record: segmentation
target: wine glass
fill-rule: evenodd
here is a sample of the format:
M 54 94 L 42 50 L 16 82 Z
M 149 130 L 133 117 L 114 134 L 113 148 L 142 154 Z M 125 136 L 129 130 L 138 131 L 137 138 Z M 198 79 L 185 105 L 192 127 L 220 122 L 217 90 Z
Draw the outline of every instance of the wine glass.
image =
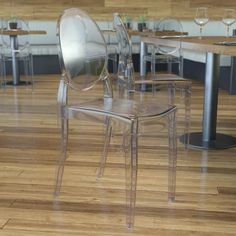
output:
M 204 7 L 199 7 L 198 9 L 197 7 L 195 18 L 194 20 L 196 24 L 200 26 L 200 34 L 199 39 L 203 38 L 202 37 L 202 29 L 205 24 L 209 21 L 208 14 L 208 8 Z
M 222 18 L 222 22 L 227 26 L 227 35 L 225 36 L 229 37 L 229 28 L 236 20 L 236 13 L 234 9 L 224 9 L 224 13 Z

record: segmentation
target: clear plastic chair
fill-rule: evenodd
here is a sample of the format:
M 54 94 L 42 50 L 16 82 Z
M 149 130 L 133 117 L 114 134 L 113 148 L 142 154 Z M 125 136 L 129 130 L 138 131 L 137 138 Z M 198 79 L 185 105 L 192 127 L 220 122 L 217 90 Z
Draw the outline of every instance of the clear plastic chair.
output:
M 177 72 L 179 76 L 183 77 L 183 54 L 181 46 L 181 41 L 179 41 L 179 45 L 176 47 L 165 47 L 160 45 L 156 46 L 156 45 L 150 45 L 151 55 L 144 56 L 146 57 L 143 59 L 151 63 L 151 71 L 153 78 L 153 79 L 157 79 L 158 75 L 156 73 L 156 65 L 165 64 L 167 64 L 167 71 L 171 74 L 173 70 L 172 69 L 173 65 L 177 65 Z M 156 32 L 161 34 L 161 37 L 179 37 L 183 36 L 183 29 L 182 25 L 180 21 L 174 18 L 172 18 L 166 17 L 168 18 L 164 18 L 157 22 L 155 26 L 155 30 Z
M 141 87 L 152 85 L 152 90 L 154 94 L 158 92 L 162 87 L 167 88 L 168 92 L 168 101 L 171 105 L 175 104 L 176 90 L 180 90 L 180 96 L 183 101 L 184 105 L 184 127 L 183 136 L 183 141 L 185 145 L 185 148 L 187 148 L 189 140 L 190 117 L 191 105 L 191 93 L 192 83 L 188 80 L 176 75 L 170 74 L 155 75 L 155 79 L 142 78 L 134 75 L 134 71 L 132 59 L 132 44 L 128 33 L 125 28 L 121 18 L 119 14 L 115 12 L 113 21 L 114 27 L 117 33 L 120 55 L 119 53 L 118 72 L 118 84 L 125 84 L 129 91 L 134 91 L 138 84 Z M 179 48 L 178 49 L 174 48 L 164 48 L 160 47 L 159 51 L 166 52 L 167 60 L 169 63 L 173 53 L 177 52 Z M 159 27 L 162 26 L 162 22 L 159 22 Z
M 112 98 L 112 88 L 109 79 L 109 75 L 107 71 L 107 62 L 108 58 L 107 51 L 107 47 L 102 34 L 95 22 L 84 12 L 77 8 L 66 9 L 59 19 L 57 28 L 59 39 L 59 56 L 62 72 L 58 93 L 59 113 L 59 117 L 61 121 L 61 155 L 59 159 L 56 175 L 55 196 L 59 196 L 62 180 L 67 150 L 67 145 L 69 141 L 68 136 L 69 129 L 68 128 L 69 119 L 73 118 L 90 120 L 105 125 L 106 129 L 104 141 L 104 148 L 101 160 L 101 166 L 104 167 L 111 133 L 111 128 L 118 123 L 124 128 L 124 141 L 123 145 L 126 151 L 125 159 L 126 181 L 127 221 L 128 227 L 132 227 L 134 223 L 134 214 L 136 195 L 138 152 L 138 135 L 140 129 L 151 122 L 155 122 L 161 119 L 168 121 L 169 153 L 169 199 L 173 200 L 175 196 L 175 186 L 176 164 L 177 153 L 176 152 L 176 141 L 175 128 L 176 122 L 175 118 L 176 108 L 175 106 L 153 104 L 141 102 L 133 100 L 119 99 Z M 72 104 L 68 104 L 68 89 L 80 91 L 86 91 L 94 86 L 99 81 L 104 82 L 104 97 L 91 99 L 91 93 L 87 102 L 83 102 Z
M 4 70 L 6 70 L 6 62 L 8 61 L 12 61 L 13 55 L 13 53 L 16 59 L 16 63 L 23 62 L 24 73 L 27 77 L 28 84 L 29 83 L 31 83 L 33 89 L 33 61 L 30 44 L 30 36 L 29 32 L 30 30 L 27 22 L 21 19 L 14 19 L 13 23 L 11 18 L 2 22 L 2 33 L 1 35 L 3 44 L 2 49 L 2 57 L 4 64 Z M 16 31 L 17 29 L 17 34 L 11 34 L 10 35 L 9 30 Z M 6 85 L 6 80 L 5 83 Z
M 122 21 L 120 15 L 117 13 L 114 14 L 113 22 L 113 26 L 116 31 L 116 33 L 118 44 L 119 57 L 118 68 L 118 72 L 117 79 L 118 77 L 118 82 L 120 85 L 124 85 L 127 89 L 128 91 L 133 92 L 135 91 L 135 83 L 134 70 L 132 56 L 132 43 L 125 26 Z

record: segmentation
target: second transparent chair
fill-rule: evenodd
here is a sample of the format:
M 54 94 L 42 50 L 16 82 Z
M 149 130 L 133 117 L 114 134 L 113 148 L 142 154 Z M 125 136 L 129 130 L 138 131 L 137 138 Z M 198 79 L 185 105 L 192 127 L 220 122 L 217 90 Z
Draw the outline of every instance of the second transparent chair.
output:
M 112 74 L 116 74 L 117 72 L 117 66 L 118 60 L 117 55 L 118 57 L 117 47 L 115 43 L 114 44 L 112 29 L 110 29 L 110 22 L 106 22 L 104 25 L 104 22 L 101 22 L 100 25 L 98 21 L 98 24 L 102 33 L 103 33 L 105 40 L 106 44 L 107 42 L 108 60 L 108 64 L 109 72 L 112 72 Z
M 162 87 L 168 89 L 168 102 L 172 105 L 176 103 L 176 91 L 179 90 L 180 91 L 181 103 L 178 107 L 178 109 L 183 102 L 184 105 L 184 131 L 179 135 L 183 135 L 183 141 L 185 145 L 185 148 L 187 148 L 189 140 L 190 117 L 191 105 L 191 91 L 192 83 L 188 80 L 176 75 L 167 74 L 159 76 L 155 74 L 155 80 L 152 76 L 150 79 L 138 76 L 135 76 L 132 58 L 132 42 L 119 14 L 115 12 L 113 22 L 115 30 L 116 29 L 119 47 L 119 51 L 118 76 L 118 82 L 125 84 L 129 91 L 134 91 L 137 85 L 144 87 L 143 85 L 147 86 L 151 84 L 153 93 L 158 93 Z M 178 49 L 170 48 L 172 49 L 165 49 L 170 53 L 170 57 L 172 53 Z M 164 48 L 162 48 L 163 52 Z
M 2 22 L 2 35 L 1 33 L 3 45 L 2 50 L 2 57 L 4 64 L 4 70 L 6 67 L 6 62 L 9 61 L 15 60 L 15 63 L 19 63 L 21 60 L 23 64 L 24 74 L 26 75 L 28 83 L 30 84 L 31 83 L 33 89 L 33 59 L 30 44 L 30 36 L 29 32 L 30 30 L 28 24 L 29 23 L 24 20 L 19 18 L 14 20 L 14 22 L 10 19 Z M 12 70 L 14 74 L 14 69 L 12 69 Z
M 134 223 L 134 215 L 136 196 L 138 153 L 138 146 L 139 130 L 147 124 L 164 119 L 168 122 L 169 152 L 169 188 L 168 192 L 170 201 L 174 199 L 175 193 L 176 157 L 177 159 L 175 130 L 176 123 L 175 116 L 176 110 L 175 106 L 139 102 L 134 100 L 116 99 L 112 97 L 112 88 L 109 81 L 109 75 L 107 71 L 107 62 L 108 58 L 107 51 L 107 47 L 103 36 L 96 23 L 84 12 L 77 8 L 72 8 L 64 11 L 58 21 L 59 51 L 59 55 L 62 72 L 58 93 L 59 113 L 59 118 L 61 122 L 61 155 L 59 159 L 56 175 L 55 196 L 59 195 L 61 187 L 66 157 L 69 131 L 68 127 L 69 123 L 69 119 L 74 118 L 80 119 L 84 118 L 105 126 L 107 131 L 104 140 L 104 151 L 102 155 L 102 161 L 106 159 L 107 151 L 107 144 L 109 143 L 110 131 L 114 123 L 119 123 L 119 126 L 125 127 L 125 132 L 124 145 L 127 151 L 125 156 L 126 184 L 127 218 L 126 219 L 128 227 L 132 227 Z M 100 98 L 96 96 L 91 101 L 91 95 L 90 93 L 87 101 L 79 101 L 70 105 L 69 101 L 68 89 L 80 91 L 86 91 L 94 86 L 99 81 L 104 83 L 104 96 Z

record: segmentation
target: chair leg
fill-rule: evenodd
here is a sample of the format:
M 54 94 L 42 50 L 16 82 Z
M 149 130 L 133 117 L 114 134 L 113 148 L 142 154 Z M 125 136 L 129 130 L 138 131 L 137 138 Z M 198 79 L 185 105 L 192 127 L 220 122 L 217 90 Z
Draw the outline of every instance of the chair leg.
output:
M 106 128 L 104 140 L 104 144 L 102 153 L 101 157 L 100 166 L 98 170 L 97 177 L 98 178 L 102 177 L 104 173 L 105 166 L 107 158 L 108 152 L 109 147 L 112 133 L 111 119 L 110 117 L 106 117 L 106 121 L 105 122 Z
M 184 139 L 185 149 L 189 148 L 188 147 L 189 141 L 189 131 L 191 123 L 191 93 L 192 87 L 191 82 L 186 82 L 185 88 L 184 90 L 184 94 L 185 112 L 185 122 Z
M 4 57 L 3 56 L 0 60 L 1 60 L 1 66 L 0 64 L 1 68 L 0 67 L 1 71 L 1 78 L 2 76 L 1 82 L 1 86 L 3 86 L 5 90 L 7 84 L 6 71 L 6 62 Z
M 134 224 L 135 207 L 136 197 L 137 174 L 138 150 L 138 123 L 137 121 L 133 121 L 131 125 L 131 131 L 130 135 L 126 135 L 124 143 L 125 147 L 128 147 L 125 152 L 125 161 L 126 183 L 126 207 L 127 205 L 126 212 L 126 221 L 128 228 L 132 228 Z
M 155 53 L 151 55 L 151 79 L 153 80 L 157 79 L 156 76 L 156 67 L 155 69 L 156 65 L 156 62 Z
M 2 86 L 5 88 L 7 83 L 6 82 L 6 67 L 5 62 L 2 58 L 1 61 L 1 74 L 2 78 L 1 85 Z
M 63 175 L 64 169 L 64 165 L 66 158 L 67 149 L 68 137 L 68 119 L 62 119 L 61 122 L 61 151 L 60 158 L 58 162 L 58 165 L 56 173 L 56 179 L 54 195 L 55 197 L 59 195 L 60 193 L 61 186 Z
M 33 56 L 34 55 L 30 54 L 29 59 L 29 77 L 30 75 L 31 82 L 32 92 L 34 89 L 34 75 L 33 60 Z
M 118 83 L 119 83 L 119 79 L 124 80 L 125 76 L 125 65 L 123 61 L 119 60 L 118 64 L 117 75 L 118 79 Z
M 169 159 L 168 178 L 168 200 L 170 201 L 174 201 L 175 197 L 176 179 L 176 174 L 177 154 L 177 145 L 176 126 L 176 111 L 172 111 L 168 116 L 169 123 L 168 127 L 169 143 Z
M 134 92 L 135 90 L 135 84 L 134 71 L 133 62 L 131 61 L 127 63 L 126 75 L 128 79 L 128 92 Z
M 174 105 L 175 103 L 176 89 L 176 87 L 174 83 L 175 82 L 168 84 L 168 104 L 170 105 Z
M 136 199 L 137 172 L 138 147 L 138 122 L 134 121 L 131 125 L 131 129 L 130 134 L 123 134 L 123 149 L 125 157 L 125 165 L 126 185 L 126 221 L 128 228 L 132 228 L 134 224 L 135 205 Z M 101 177 L 103 174 L 106 161 L 111 137 L 112 133 L 111 119 L 107 118 L 107 122 L 105 138 L 103 151 L 101 159 L 99 171 L 97 177 Z
M 28 63 L 29 58 L 27 57 L 28 58 L 23 58 L 22 61 L 23 62 L 24 74 L 27 78 L 27 82 L 29 85 L 29 61 Z
M 187 81 L 186 81 L 185 85 L 171 84 L 168 85 L 168 98 L 170 106 L 175 104 L 176 91 L 177 89 L 180 90 L 181 101 L 183 98 L 184 108 L 184 113 L 185 111 L 184 118 L 184 141 L 185 149 L 189 148 L 188 147 L 189 141 L 189 132 L 191 121 L 191 86 L 192 88 L 191 82 Z
M 113 74 L 117 74 L 118 69 L 117 68 L 117 54 L 115 54 L 113 61 L 112 59 L 113 65 Z
M 33 73 L 33 61 L 32 54 L 28 55 L 27 57 L 23 58 L 24 71 L 25 75 L 27 78 L 27 83 L 30 84 L 31 84 L 32 92 L 34 88 Z

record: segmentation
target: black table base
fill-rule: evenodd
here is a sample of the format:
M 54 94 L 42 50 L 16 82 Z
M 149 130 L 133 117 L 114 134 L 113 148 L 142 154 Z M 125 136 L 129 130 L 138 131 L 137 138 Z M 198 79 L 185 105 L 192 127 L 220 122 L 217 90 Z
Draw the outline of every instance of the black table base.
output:
M 190 133 L 189 142 L 189 147 L 195 148 L 198 149 L 210 150 L 221 149 L 225 149 L 229 148 L 236 147 L 236 138 L 232 136 L 224 134 L 218 133 L 216 134 L 216 138 L 215 140 L 207 141 L 203 141 L 202 138 L 202 133 L 200 132 L 196 132 L 194 133 Z M 186 136 L 186 134 L 180 137 L 180 142 L 184 143 Z
M 7 80 L 6 85 L 13 86 L 21 86 L 30 85 L 33 84 L 29 81 L 20 81 L 16 84 L 12 81 L 8 81 Z

